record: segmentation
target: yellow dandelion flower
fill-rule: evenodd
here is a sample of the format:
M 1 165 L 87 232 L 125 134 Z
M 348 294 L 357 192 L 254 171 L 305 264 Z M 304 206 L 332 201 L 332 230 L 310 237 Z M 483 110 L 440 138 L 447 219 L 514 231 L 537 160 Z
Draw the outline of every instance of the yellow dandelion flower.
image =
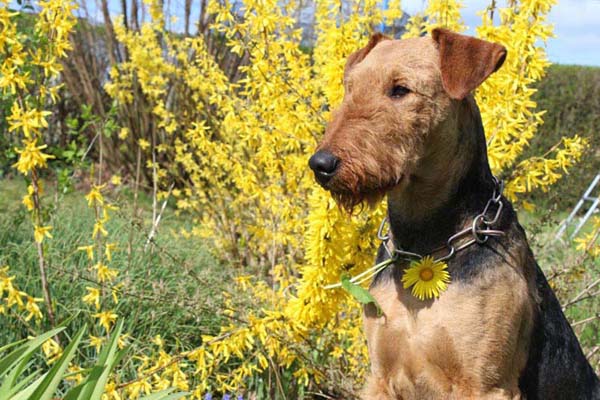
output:
M 35 226 L 34 233 L 34 238 L 37 243 L 41 243 L 44 239 L 44 237 L 52 238 L 53 237 L 49 232 L 52 228 L 52 226 Z
M 412 295 L 422 300 L 439 297 L 440 293 L 447 289 L 447 285 L 450 281 L 450 276 L 448 272 L 446 263 L 442 262 L 435 262 L 431 256 L 426 256 L 420 260 L 411 263 L 410 267 L 406 269 L 402 278 L 403 286 L 406 290 L 412 286 Z

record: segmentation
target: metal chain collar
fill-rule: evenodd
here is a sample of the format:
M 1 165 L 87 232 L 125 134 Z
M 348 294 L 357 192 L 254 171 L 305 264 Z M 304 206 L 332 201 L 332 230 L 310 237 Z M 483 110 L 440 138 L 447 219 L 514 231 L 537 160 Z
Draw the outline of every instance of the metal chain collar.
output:
M 435 258 L 433 262 L 442 262 L 451 258 L 458 252 L 476 243 L 481 244 L 486 243 L 490 236 L 502 236 L 506 233 L 500 230 L 491 229 L 492 225 L 498 222 L 503 208 L 503 203 L 501 199 L 504 187 L 504 183 L 493 176 L 494 182 L 494 190 L 492 196 L 487 202 L 482 212 L 474 217 L 471 226 L 464 229 L 456 233 L 448 238 L 446 245 L 432 251 L 431 254 L 446 249 L 446 254 L 441 257 Z M 388 221 L 387 215 L 382 221 L 377 234 L 378 239 L 384 242 L 384 246 L 388 254 L 394 261 L 399 258 L 403 258 L 409 260 L 419 260 L 425 257 L 420 254 L 408 251 L 398 247 L 392 242 L 389 230 L 387 234 L 383 234 L 384 227 Z M 498 206 L 491 220 L 486 216 L 492 205 Z M 455 244 L 460 240 L 471 235 L 471 239 L 460 245 Z M 387 243 L 391 243 L 392 249 L 391 251 Z

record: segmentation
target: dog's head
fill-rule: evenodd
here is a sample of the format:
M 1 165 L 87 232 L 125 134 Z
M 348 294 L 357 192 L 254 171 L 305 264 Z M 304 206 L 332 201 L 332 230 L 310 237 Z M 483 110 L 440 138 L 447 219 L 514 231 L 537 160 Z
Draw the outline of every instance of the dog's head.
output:
M 372 36 L 367 46 L 350 55 L 344 71 L 345 96 L 341 105 L 333 114 L 322 141 L 309 163 L 317 181 L 333 195 L 340 205 L 350 210 L 363 201 L 374 203 L 391 190 L 401 190 L 406 187 L 423 172 L 423 160 L 432 151 L 444 151 L 444 146 L 452 146 L 456 138 L 443 137 L 450 126 L 455 125 L 457 105 L 465 98 L 505 61 L 506 49 L 500 45 L 454 33 L 444 29 L 435 29 L 430 37 L 401 40 L 392 40 L 380 34 Z M 436 149 L 429 148 L 434 140 L 437 144 Z

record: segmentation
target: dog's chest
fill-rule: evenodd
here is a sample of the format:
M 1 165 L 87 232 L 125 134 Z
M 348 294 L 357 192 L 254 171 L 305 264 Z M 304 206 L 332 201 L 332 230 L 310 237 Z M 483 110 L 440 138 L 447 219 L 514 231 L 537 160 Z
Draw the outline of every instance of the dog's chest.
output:
M 367 310 L 364 322 L 374 376 L 385 381 L 391 391 L 403 393 L 402 398 L 442 398 L 459 392 L 464 396 L 469 394 L 460 391 L 464 388 L 495 386 L 505 380 L 516 380 L 525 361 L 515 350 L 528 334 L 528 320 L 532 314 L 525 280 L 513 270 L 508 268 L 495 268 L 492 273 L 468 283 L 455 282 L 436 300 L 421 301 L 414 297 L 397 282 L 389 281 L 372 288 L 371 292 L 381 307 L 385 316 L 379 317 Z

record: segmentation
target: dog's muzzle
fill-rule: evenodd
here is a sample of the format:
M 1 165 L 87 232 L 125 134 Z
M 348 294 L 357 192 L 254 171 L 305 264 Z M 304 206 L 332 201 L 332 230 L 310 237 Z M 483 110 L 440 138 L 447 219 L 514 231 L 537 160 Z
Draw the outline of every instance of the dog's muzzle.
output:
M 324 150 L 318 150 L 309 160 L 309 166 L 313 171 L 315 175 L 316 180 L 324 187 L 333 177 L 336 173 L 337 169 L 339 165 L 339 159 L 329 152 Z

